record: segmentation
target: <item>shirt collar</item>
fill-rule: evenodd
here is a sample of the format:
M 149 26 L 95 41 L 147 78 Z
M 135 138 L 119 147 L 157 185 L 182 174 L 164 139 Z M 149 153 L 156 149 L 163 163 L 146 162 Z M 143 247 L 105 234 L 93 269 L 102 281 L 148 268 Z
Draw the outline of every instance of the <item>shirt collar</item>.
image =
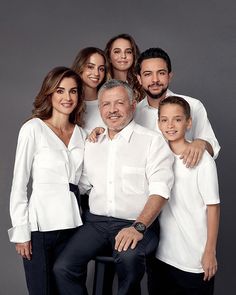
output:
M 129 142 L 132 134 L 134 130 L 136 124 L 133 119 L 128 125 L 123 128 L 120 132 L 116 134 L 115 138 L 123 138 L 128 142 Z M 108 133 L 108 128 L 106 128 L 104 133 L 100 135 L 98 141 L 101 142 L 106 138 L 109 140 L 110 140 Z
M 69 143 L 68 148 L 70 150 L 74 148 L 79 148 L 83 149 L 84 147 L 85 134 L 82 129 L 77 125 L 75 125 L 71 138 Z
M 171 90 L 167 89 L 166 98 L 170 96 L 173 96 L 174 94 Z
M 147 99 L 147 96 L 145 96 L 145 97 L 142 101 L 143 106 L 145 107 L 154 108 L 150 106 Z M 171 96 L 175 95 L 174 94 L 171 90 L 167 89 L 166 96 L 165 98 Z

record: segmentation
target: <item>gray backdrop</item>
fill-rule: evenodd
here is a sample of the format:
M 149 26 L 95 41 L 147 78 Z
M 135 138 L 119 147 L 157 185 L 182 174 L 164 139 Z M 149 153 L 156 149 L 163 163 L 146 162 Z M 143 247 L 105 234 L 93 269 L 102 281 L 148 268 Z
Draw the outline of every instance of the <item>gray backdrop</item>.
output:
M 78 50 L 86 46 L 97 46 L 104 49 L 106 41 L 115 34 L 126 32 L 133 35 L 142 50 L 152 46 L 161 46 L 171 55 L 175 77 L 170 88 L 176 92 L 192 96 L 201 100 L 207 108 L 209 117 L 222 148 L 220 155 L 217 160 L 222 206 L 221 222 L 218 246 L 219 269 L 216 281 L 216 295 L 233 294 L 235 286 L 234 270 L 236 260 L 234 254 L 236 248 L 234 219 L 236 202 L 233 193 L 234 169 L 236 164 L 235 157 L 235 100 L 236 96 L 235 85 L 235 68 L 236 64 L 235 47 L 236 32 L 235 1 L 199 0 L 183 0 L 109 1 L 61 1 L 57 0 L 37 1 L 1 1 L 0 22 L 0 57 L 1 109 L 0 123 L 1 133 L 0 156 L 0 186 L 1 192 L 0 205 L 0 237 L 1 241 L 0 262 L 0 295 L 26 295 L 26 290 L 21 260 L 15 252 L 14 247 L 8 241 L 7 230 L 10 226 L 8 206 L 17 134 L 22 123 L 31 113 L 32 103 L 46 73 L 53 67 L 59 65 L 70 66 Z

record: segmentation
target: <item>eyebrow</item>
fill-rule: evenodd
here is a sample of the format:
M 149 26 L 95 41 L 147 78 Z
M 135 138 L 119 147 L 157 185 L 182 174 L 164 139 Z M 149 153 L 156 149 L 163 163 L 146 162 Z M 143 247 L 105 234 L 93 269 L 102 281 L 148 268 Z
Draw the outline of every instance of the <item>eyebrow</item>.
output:
M 113 48 L 113 50 L 120 49 L 122 48 L 119 47 L 115 47 L 117 48 Z M 124 49 L 126 50 L 128 49 L 131 50 L 133 49 L 130 47 L 126 48 Z
M 173 118 L 181 118 L 185 116 L 184 114 L 182 115 L 174 115 Z M 160 115 L 160 117 L 168 118 L 167 117 L 169 116 L 167 115 Z
M 65 90 L 65 88 L 60 86 L 59 86 L 55 89 L 61 89 Z M 78 87 L 74 87 L 70 88 L 70 90 L 73 89 L 78 89 Z
M 168 70 L 166 69 L 159 69 L 158 71 L 148 70 L 143 71 L 142 73 L 148 73 L 155 72 L 159 72 L 163 71 L 168 72 Z
M 87 65 L 91 65 L 96 66 L 96 64 L 89 62 L 85 64 Z M 105 67 L 105 64 L 100 64 L 102 65 L 98 65 L 98 67 L 102 67 L 100 66 Z

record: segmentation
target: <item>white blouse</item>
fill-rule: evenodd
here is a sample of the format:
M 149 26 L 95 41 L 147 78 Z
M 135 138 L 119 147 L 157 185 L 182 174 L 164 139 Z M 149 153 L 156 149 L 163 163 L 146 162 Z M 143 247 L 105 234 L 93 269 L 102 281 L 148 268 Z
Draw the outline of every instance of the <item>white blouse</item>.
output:
M 10 213 L 13 227 L 8 231 L 11 242 L 25 242 L 31 239 L 31 231 L 48 231 L 72 228 L 82 225 L 80 213 L 75 195 L 69 189 L 69 182 L 78 184 L 82 172 L 82 168 L 84 151 L 85 133 L 81 128 L 76 125 L 73 131 L 68 147 L 59 138 L 41 119 L 35 118 L 25 123 L 22 127 L 19 134 L 16 153 L 13 179 L 10 200 Z M 32 178 L 32 192 L 30 198 L 27 197 L 27 187 L 31 176 Z

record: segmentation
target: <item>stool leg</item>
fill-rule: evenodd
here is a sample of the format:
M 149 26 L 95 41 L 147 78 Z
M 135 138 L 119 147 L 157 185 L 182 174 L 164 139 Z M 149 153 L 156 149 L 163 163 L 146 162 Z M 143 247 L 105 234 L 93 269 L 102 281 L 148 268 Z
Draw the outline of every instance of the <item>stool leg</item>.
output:
M 93 291 L 93 295 L 103 295 L 103 285 L 104 281 L 105 265 L 104 263 L 97 261 L 95 261 L 95 271 L 94 276 Z

